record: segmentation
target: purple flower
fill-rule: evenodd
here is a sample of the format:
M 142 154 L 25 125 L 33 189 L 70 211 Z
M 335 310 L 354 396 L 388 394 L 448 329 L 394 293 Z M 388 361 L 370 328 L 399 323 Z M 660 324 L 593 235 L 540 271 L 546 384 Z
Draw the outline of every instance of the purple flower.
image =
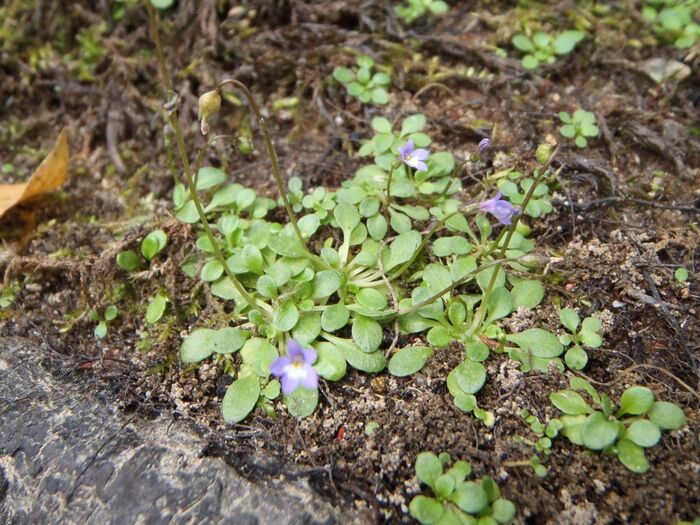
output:
M 399 152 L 402 160 L 405 164 L 419 171 L 429 171 L 425 162 L 429 154 L 428 150 L 424 149 L 418 149 L 414 150 L 414 143 L 410 138 L 405 145 L 399 148 Z
M 499 191 L 495 197 L 484 201 L 479 204 L 480 210 L 484 212 L 489 213 L 496 217 L 501 224 L 506 225 L 510 225 L 512 216 L 520 214 L 520 208 L 517 206 L 513 206 L 507 201 L 503 199 L 501 191 Z
M 317 359 L 317 352 L 311 348 L 303 349 L 299 343 L 292 339 L 287 342 L 287 355 L 276 359 L 269 367 L 270 372 L 275 376 L 281 379 L 282 392 L 286 395 L 288 395 L 295 391 L 299 386 L 314 389 L 318 387 L 318 375 L 312 366 L 313 362 Z
M 482 153 L 489 147 L 490 143 L 490 139 L 488 138 L 483 138 L 478 144 L 478 149 L 480 153 Z

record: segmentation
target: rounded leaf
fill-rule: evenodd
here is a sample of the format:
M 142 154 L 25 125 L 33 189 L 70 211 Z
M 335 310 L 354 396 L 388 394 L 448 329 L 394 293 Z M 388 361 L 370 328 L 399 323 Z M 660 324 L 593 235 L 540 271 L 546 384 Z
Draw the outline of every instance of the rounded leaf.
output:
M 442 504 L 435 499 L 420 495 L 412 499 L 409 507 L 410 515 L 422 524 L 429 525 L 436 523 L 443 516 L 444 508 Z
M 569 349 L 566 353 L 564 359 L 568 367 L 574 370 L 580 370 L 584 369 L 586 365 L 588 360 L 588 356 L 585 350 L 580 347 L 581 346 L 576 345 Z
M 641 447 L 647 448 L 656 445 L 661 437 L 661 433 L 659 427 L 654 423 L 646 419 L 641 419 L 633 422 L 626 430 L 625 437 Z
M 617 444 L 617 451 L 618 459 L 630 470 L 637 473 L 643 473 L 648 471 L 650 465 L 645 456 L 643 449 L 631 441 L 626 439 L 622 439 Z
M 667 430 L 675 430 L 683 427 L 686 423 L 686 419 L 683 410 L 678 406 L 672 403 L 663 401 L 656 401 L 647 413 L 648 418 L 662 429 Z
M 281 305 L 274 313 L 272 323 L 275 328 L 279 331 L 290 331 L 297 324 L 299 317 L 299 313 L 297 307 L 292 300 L 288 300 Z
M 314 364 L 314 368 L 321 377 L 331 381 L 336 381 L 342 378 L 346 374 L 347 366 L 345 358 L 340 350 L 332 343 L 322 342 L 315 345 L 318 355 L 317 361 Z
M 518 34 L 512 37 L 512 44 L 519 50 L 525 52 L 530 52 L 534 50 L 534 46 L 532 42 L 526 35 L 522 34 Z
M 399 350 L 390 358 L 388 365 L 388 369 L 391 374 L 398 377 L 404 377 L 418 372 L 425 364 L 428 358 L 432 355 L 432 351 L 429 347 L 423 346 L 409 346 Z
M 461 390 L 467 394 L 476 394 L 483 386 L 486 380 L 486 368 L 479 362 L 469 360 L 465 360 L 455 368 L 455 376 L 457 383 Z
M 127 250 L 119 253 L 116 258 L 117 265 L 122 269 L 126 271 L 131 271 L 139 267 L 141 263 L 141 260 L 136 253 L 131 250 Z
M 323 329 L 329 332 L 333 332 L 345 326 L 349 320 L 350 316 L 350 310 L 343 304 L 334 304 L 336 305 L 327 306 L 323 311 L 321 317 L 321 325 Z
M 515 504 L 509 500 L 501 498 L 499 498 L 492 503 L 492 517 L 500 524 L 506 524 L 513 520 L 515 516 L 516 510 Z
M 464 482 L 457 487 L 450 498 L 461 510 L 470 514 L 477 514 L 483 510 L 488 503 L 488 497 L 486 491 L 478 483 L 472 482 Z
M 258 376 L 248 376 L 234 381 L 228 388 L 223 400 L 222 407 L 223 418 L 228 423 L 237 423 L 243 420 L 254 408 L 260 395 L 260 384 Z
M 431 487 L 433 486 L 437 478 L 443 474 L 443 466 L 438 457 L 433 452 L 423 452 L 418 454 L 415 464 L 415 468 L 416 474 L 419 480 Z
M 365 316 L 358 315 L 353 319 L 352 330 L 353 340 L 361 350 L 367 353 L 371 353 L 376 351 L 381 343 L 383 338 L 383 333 L 381 325 L 377 322 Z
M 620 408 L 618 412 L 618 416 L 625 415 L 640 415 L 646 413 L 652 406 L 654 402 L 654 393 L 648 388 L 640 386 L 633 386 L 624 391 L 620 399 Z
M 284 402 L 288 409 L 289 413 L 293 416 L 301 419 L 307 417 L 313 413 L 318 403 L 318 389 L 315 388 L 311 389 L 301 387 L 294 390 L 291 394 L 284 396 Z
M 563 390 L 549 395 L 550 400 L 554 406 L 564 413 L 570 415 L 575 415 L 586 414 L 592 412 L 592 408 L 588 405 L 581 395 L 576 392 L 569 390 Z
M 610 421 L 600 412 L 595 412 L 588 417 L 582 430 L 583 445 L 592 450 L 601 450 L 613 444 L 617 438 L 619 433 L 619 427 L 617 421 Z

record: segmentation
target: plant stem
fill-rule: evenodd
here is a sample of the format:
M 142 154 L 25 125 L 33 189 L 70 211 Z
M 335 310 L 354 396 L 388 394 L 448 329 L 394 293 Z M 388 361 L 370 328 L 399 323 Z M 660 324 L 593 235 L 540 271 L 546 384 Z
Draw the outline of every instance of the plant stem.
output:
M 388 175 L 386 191 L 386 196 L 385 209 L 388 209 L 391 201 L 391 185 L 394 171 L 397 165 L 397 162 L 393 162 Z
M 271 160 L 273 173 L 278 189 L 281 198 L 298 240 L 303 247 L 308 250 L 305 240 L 298 226 L 296 216 L 288 200 L 282 179 L 278 161 L 269 130 L 267 124 L 260 111 L 259 107 L 252 94 L 245 84 L 235 79 L 225 79 L 217 86 L 216 91 L 220 92 L 224 85 L 230 84 L 240 89 L 247 98 L 261 128 L 268 154 Z
M 222 265 L 226 274 L 234 286 L 251 308 L 257 310 L 265 317 L 270 319 L 272 309 L 267 304 L 267 309 L 257 303 L 248 293 L 230 269 L 219 247 L 218 242 L 211 229 L 200 201 L 197 195 L 183 134 L 179 122 L 177 111 L 168 112 L 168 117 L 176 138 L 176 143 L 185 174 L 186 180 L 190 194 L 205 232 L 214 250 L 216 258 Z M 158 30 L 156 13 L 150 2 L 146 2 L 151 35 L 156 47 L 156 52 L 162 78 L 166 88 L 170 93 L 174 92 L 172 83 L 163 52 Z M 199 166 L 205 148 L 202 148 L 198 157 L 197 166 Z

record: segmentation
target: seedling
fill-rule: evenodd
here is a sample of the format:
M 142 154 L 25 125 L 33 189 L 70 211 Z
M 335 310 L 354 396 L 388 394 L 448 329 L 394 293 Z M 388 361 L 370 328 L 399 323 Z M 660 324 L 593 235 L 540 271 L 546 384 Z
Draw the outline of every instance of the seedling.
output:
M 449 9 L 449 5 L 445 2 L 441 0 L 407 0 L 404 4 L 395 7 L 395 12 L 407 25 L 411 25 L 418 19 L 422 17 L 428 13 L 439 16 L 446 14 Z
M 572 333 L 560 336 L 559 340 L 565 347 L 569 347 L 565 355 L 565 361 L 568 367 L 575 370 L 582 370 L 586 365 L 589 357 L 583 347 L 598 348 L 602 345 L 602 339 L 600 333 L 602 324 L 599 318 L 591 317 L 584 319 L 582 324 L 578 315 L 573 309 L 565 308 L 559 311 L 559 316 L 561 323 Z
M 506 524 L 512 521 L 516 513 L 516 507 L 511 501 L 501 497 L 499 487 L 491 477 L 485 476 L 479 481 L 466 481 L 472 475 L 472 467 L 468 462 L 459 460 L 453 463 L 448 453 L 442 453 L 438 456 L 431 452 L 422 452 L 417 457 L 415 464 L 416 475 L 420 481 L 431 489 L 432 496 L 419 495 L 413 498 L 409 506 L 411 516 L 423 524 L 446 523 L 478 523 L 489 523 Z
M 591 112 L 586 111 L 582 109 L 577 109 L 573 114 L 573 116 L 566 112 L 560 112 L 559 117 L 563 125 L 560 129 L 560 133 L 567 138 L 573 138 L 576 145 L 580 148 L 585 148 L 588 144 L 587 137 L 597 137 L 599 134 L 599 129 L 596 125 L 596 120 L 595 115 Z
M 675 278 L 678 282 L 683 283 L 687 282 L 689 278 L 689 273 L 687 269 L 683 267 L 682 267 L 675 269 L 674 276 Z
M 149 262 L 160 252 L 167 246 L 168 236 L 163 230 L 156 230 L 151 232 L 142 240 L 141 247 L 141 254 L 143 259 L 132 250 L 123 251 L 117 254 L 116 261 L 118 266 L 125 271 L 130 272 L 142 267 L 144 258 L 146 262 Z
M 606 394 L 597 392 L 589 382 L 578 377 L 573 377 L 570 381 L 570 390 L 564 390 L 550 394 L 549 398 L 553 405 L 564 414 L 560 419 L 562 426 L 561 433 L 573 443 L 597 451 L 614 455 L 631 471 L 639 473 L 646 472 L 650 466 L 643 449 L 656 445 L 660 440 L 662 430 L 677 430 L 685 425 L 686 419 L 682 409 L 673 403 L 655 400 L 654 394 L 650 389 L 640 386 L 629 387 L 622 395 L 617 408 Z M 593 401 L 590 405 L 579 392 L 585 393 Z
M 584 37 L 584 33 L 574 30 L 568 30 L 563 32 L 554 38 L 543 32 L 537 32 L 531 37 L 524 34 L 518 34 L 512 37 L 512 44 L 520 51 L 524 53 L 522 60 L 523 67 L 527 69 L 535 69 L 542 63 L 551 64 L 555 62 L 557 56 L 569 54 Z
M 691 2 L 670 2 L 666 0 L 647 1 L 642 13 L 645 19 L 652 23 L 653 30 L 666 40 L 672 42 L 677 49 L 687 49 L 694 45 L 700 38 L 700 26 L 693 18 L 693 11 L 698 5 Z
M 91 309 L 88 313 L 88 317 L 93 321 L 97 323 L 96 327 L 94 329 L 95 338 L 102 339 L 106 337 L 108 329 L 108 323 L 114 320 L 118 315 L 118 308 L 114 305 L 109 305 L 104 311 L 102 315 L 95 309 Z
M 371 103 L 377 105 L 386 105 L 389 100 L 387 89 L 391 82 L 391 76 L 383 71 L 373 72 L 375 62 L 370 56 L 362 55 L 357 58 L 357 62 L 358 68 L 354 70 L 342 67 L 336 67 L 333 72 L 333 78 L 337 81 L 345 86 L 349 95 L 358 99 L 363 103 Z

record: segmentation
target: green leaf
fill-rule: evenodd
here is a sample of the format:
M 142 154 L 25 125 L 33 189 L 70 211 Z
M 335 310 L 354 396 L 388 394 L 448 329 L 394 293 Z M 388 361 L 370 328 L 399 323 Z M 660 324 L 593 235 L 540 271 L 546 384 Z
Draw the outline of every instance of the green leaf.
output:
M 297 324 L 299 317 L 299 313 L 296 305 L 293 300 L 286 300 L 274 313 L 272 323 L 275 328 L 279 331 L 290 331 Z
M 386 105 L 389 101 L 389 94 L 385 89 L 381 87 L 376 87 L 371 92 L 371 99 L 374 104 L 381 105 Z
M 473 361 L 483 362 L 487 359 L 490 353 L 489 347 L 485 343 L 478 339 L 473 340 L 464 344 L 465 348 L 465 352 L 468 358 Z
M 559 117 L 562 123 L 568 124 L 572 123 L 572 119 L 570 115 L 566 112 L 559 112 Z
M 649 463 L 645 456 L 643 449 L 631 441 L 626 439 L 621 439 L 617 444 L 617 454 L 620 461 L 630 470 L 636 473 L 643 473 L 649 470 Z
M 493 518 L 500 524 L 505 524 L 510 522 L 514 519 L 516 512 L 516 507 L 510 500 L 499 498 L 494 501 L 491 505 Z
M 174 1 L 175 0 L 150 0 L 151 4 L 156 8 L 162 10 L 167 9 L 173 5 Z
M 641 419 L 633 422 L 626 430 L 625 437 L 641 447 L 647 448 L 656 445 L 660 439 L 661 435 L 659 427 L 654 423 L 646 419 Z
M 565 414 L 574 415 L 588 414 L 594 411 L 586 402 L 581 395 L 576 392 L 569 390 L 563 390 L 549 395 L 549 398 L 553 405 Z
M 419 495 L 411 500 L 409 507 L 410 515 L 424 525 L 430 525 L 438 522 L 443 515 L 444 511 L 444 508 L 442 504 L 436 500 L 422 495 Z
M 506 339 L 516 344 L 522 349 L 536 357 L 545 358 L 550 358 L 559 356 L 563 351 L 563 347 L 555 335 L 548 331 L 538 328 L 531 328 L 519 333 L 507 335 Z
M 99 339 L 103 339 L 107 334 L 107 325 L 105 321 L 104 320 L 100 320 L 94 329 L 93 333 L 94 333 L 95 337 Z
M 401 137 L 414 133 L 420 132 L 424 128 L 426 124 L 426 119 L 425 115 L 421 114 L 414 114 L 409 116 L 403 121 L 402 126 L 401 133 Z
M 676 430 L 682 427 L 686 424 L 686 419 L 683 410 L 673 403 L 662 401 L 657 401 L 652 406 L 647 413 L 648 418 L 662 429 L 667 430 Z
M 582 391 L 586 392 L 590 395 L 594 402 L 600 403 L 600 397 L 598 393 L 592 385 L 587 381 L 577 376 L 572 376 L 569 382 L 570 386 L 573 390 Z
M 324 337 L 336 345 L 338 349 L 342 352 L 348 364 L 361 371 L 371 373 L 378 373 L 386 367 L 386 359 L 383 352 L 378 351 L 371 353 L 366 353 L 359 349 L 353 341 L 336 337 L 330 334 L 324 333 Z
M 397 351 L 390 359 L 388 365 L 388 369 L 391 374 L 398 377 L 404 377 L 418 372 L 425 364 L 427 360 L 433 353 L 429 347 L 425 346 L 408 346 Z
M 127 250 L 119 253 L 116 258 L 117 265 L 122 269 L 126 271 L 131 271 L 137 269 L 141 264 L 141 260 L 136 253 L 131 250 Z
M 223 418 L 228 423 L 237 423 L 245 419 L 254 408 L 260 395 L 260 384 L 258 376 L 248 376 L 234 381 L 228 388 L 223 400 L 222 407 Z
M 280 357 L 277 348 L 266 339 L 259 337 L 255 337 L 245 341 L 240 351 L 242 362 L 249 365 L 253 368 L 252 369 L 259 377 L 266 378 L 270 375 L 269 367 L 276 358 Z
M 568 30 L 560 34 L 554 41 L 554 52 L 560 55 L 567 54 L 573 50 L 574 48 L 585 36 L 582 32 L 574 30 Z
M 576 127 L 572 124 L 566 124 L 561 127 L 560 126 L 560 131 L 561 135 L 567 138 L 572 138 L 576 136 Z
M 531 55 L 527 55 L 523 57 L 521 61 L 522 65 L 525 69 L 536 69 L 539 65 L 539 60 L 533 56 Z
M 114 320 L 118 315 L 118 310 L 116 306 L 114 305 L 110 305 L 105 309 L 104 314 L 104 319 L 108 322 Z
M 487 308 L 488 315 L 484 323 L 487 325 L 510 314 L 513 310 L 513 301 L 510 292 L 503 287 L 499 287 L 493 289 L 491 294 L 488 299 Z
M 357 63 L 359 67 L 369 69 L 373 67 L 375 63 L 373 59 L 368 55 L 360 55 L 356 60 Z
M 371 353 L 376 351 L 381 343 L 383 338 L 383 333 L 381 325 L 377 322 L 365 316 L 358 315 L 353 319 L 352 330 L 353 339 L 359 348 L 366 353 Z
M 534 51 L 534 46 L 532 42 L 526 35 L 522 34 L 518 34 L 512 37 L 512 43 L 515 48 L 523 52 L 530 52 Z
M 392 134 L 392 128 L 391 124 L 389 120 L 383 117 L 374 117 L 371 122 L 371 125 L 374 131 L 381 134 Z
M 390 253 L 388 261 L 384 266 L 384 271 L 386 272 L 408 261 L 414 254 L 422 240 L 421 234 L 414 230 L 410 230 L 397 236 L 391 243 L 389 247 Z
M 460 460 L 455 462 L 446 474 L 451 476 L 454 480 L 456 485 L 460 484 L 471 474 L 472 470 L 470 463 Z
M 587 317 L 583 322 L 580 335 L 584 345 L 594 348 L 599 348 L 602 344 L 602 339 L 599 333 L 603 324 L 600 319 L 593 317 Z
M 445 2 L 441 0 L 433 0 L 428 4 L 428 8 L 432 14 L 437 15 L 442 15 L 446 13 L 449 9 L 449 5 Z
M 156 230 L 149 233 L 143 240 L 141 244 L 141 251 L 143 256 L 149 261 L 153 259 L 157 253 L 159 253 L 167 244 L 168 236 L 163 230 Z
M 337 381 L 345 376 L 347 367 L 345 358 L 340 350 L 334 344 L 326 342 L 320 342 L 315 345 L 318 354 L 318 358 L 313 367 L 321 377 L 331 381 Z
M 431 452 L 423 452 L 418 454 L 415 464 L 415 469 L 418 479 L 432 488 L 437 478 L 443 474 L 443 465 L 435 454 Z
M 198 222 L 200 218 L 195 205 L 193 201 L 189 200 L 178 210 L 176 214 L 176 218 L 181 221 L 188 224 L 193 224 Z
M 150 302 L 147 308 L 146 313 L 145 319 L 148 324 L 153 324 L 160 320 L 165 311 L 167 304 L 169 301 L 168 297 L 162 293 L 158 293 Z
M 618 417 L 625 415 L 640 415 L 646 413 L 652 406 L 654 402 L 654 394 L 650 389 L 640 386 L 633 386 L 624 391 L 620 399 Z
M 522 279 L 517 282 L 513 287 L 511 291 L 511 296 L 513 301 L 513 305 L 517 308 L 522 307 L 530 309 L 535 308 L 542 300 L 544 296 L 545 290 L 544 286 L 538 281 L 534 280 Z
M 199 169 L 198 174 L 196 189 L 200 191 L 219 185 L 226 181 L 226 174 L 219 168 L 208 166 Z
M 300 387 L 293 391 L 291 394 L 284 396 L 284 401 L 290 414 L 295 417 L 301 419 L 310 416 L 314 411 L 318 403 L 318 388 L 311 389 Z
M 268 245 L 272 251 L 282 256 L 294 258 L 299 258 L 305 256 L 307 253 L 303 246 L 299 242 L 296 238 L 283 235 L 275 235 L 270 238 Z
M 307 345 L 313 342 L 317 338 L 320 333 L 322 328 L 321 323 L 321 313 L 312 311 L 302 313 L 296 325 L 292 331 L 292 337 L 302 345 Z
M 689 272 L 686 268 L 680 267 L 675 270 L 674 275 L 675 279 L 679 282 L 684 283 L 688 280 L 689 276 Z M 121 252 L 124 253 L 126 252 Z
M 483 386 L 486 380 L 486 368 L 479 362 L 469 360 L 465 360 L 454 369 L 455 374 L 455 378 L 460 389 L 467 394 L 476 394 Z
M 433 253 L 439 257 L 445 257 L 451 255 L 466 255 L 472 251 L 473 247 L 467 240 L 462 237 L 454 236 L 452 237 L 443 237 L 436 240 L 432 245 Z
M 456 504 L 462 510 L 470 514 L 478 514 L 488 505 L 488 496 L 482 487 L 478 484 L 474 482 L 464 482 L 457 487 L 449 499 Z
M 328 297 L 337 291 L 340 287 L 342 285 L 343 277 L 341 273 L 335 270 L 325 270 L 315 274 L 314 278 L 312 282 L 313 290 L 312 297 L 316 299 L 324 298 Z
M 568 350 L 565 355 L 564 359 L 568 367 L 575 370 L 580 370 L 584 369 L 588 361 L 588 356 L 585 350 L 579 346 L 575 345 Z
M 318 229 L 320 225 L 320 220 L 317 214 L 310 214 L 302 217 L 298 220 L 298 226 L 301 232 L 305 238 L 310 238 Z
M 572 333 L 576 333 L 577 330 L 580 323 L 580 319 L 577 313 L 573 309 L 565 308 L 559 311 L 559 317 L 562 324 L 564 326 Z
M 270 400 L 276 399 L 279 396 L 281 388 L 279 380 L 274 379 L 267 384 L 262 393 L 264 397 Z
M 327 306 L 323 311 L 321 317 L 321 324 L 323 329 L 329 332 L 333 332 L 345 326 L 349 320 L 350 316 L 350 310 L 343 304 L 338 304 Z
M 577 147 L 581 148 L 585 148 L 587 145 L 587 140 L 581 135 L 577 135 L 575 141 L 574 141 Z
M 447 498 L 453 491 L 455 486 L 455 482 L 453 478 L 449 475 L 443 474 L 436 479 L 434 485 L 434 489 L 436 494 L 441 498 Z
M 583 445 L 592 450 L 601 450 L 613 444 L 617 438 L 619 433 L 619 427 L 617 421 L 610 421 L 600 412 L 595 412 L 588 416 L 582 431 L 583 433 Z
M 357 293 L 356 297 L 357 303 L 367 308 L 377 310 L 382 310 L 387 307 L 387 300 L 385 295 L 373 288 L 364 288 Z
M 337 81 L 342 84 L 347 84 L 351 82 L 354 78 L 353 73 L 349 69 L 342 67 L 336 67 L 333 71 L 333 78 Z
M 200 274 L 200 278 L 204 281 L 209 282 L 215 281 L 221 277 L 224 271 L 223 265 L 217 260 L 211 260 L 202 267 Z
M 353 230 L 360 222 L 361 218 L 357 207 L 345 202 L 342 202 L 337 204 L 334 210 L 334 217 L 339 227 L 342 229 L 345 236 L 349 237 Z

